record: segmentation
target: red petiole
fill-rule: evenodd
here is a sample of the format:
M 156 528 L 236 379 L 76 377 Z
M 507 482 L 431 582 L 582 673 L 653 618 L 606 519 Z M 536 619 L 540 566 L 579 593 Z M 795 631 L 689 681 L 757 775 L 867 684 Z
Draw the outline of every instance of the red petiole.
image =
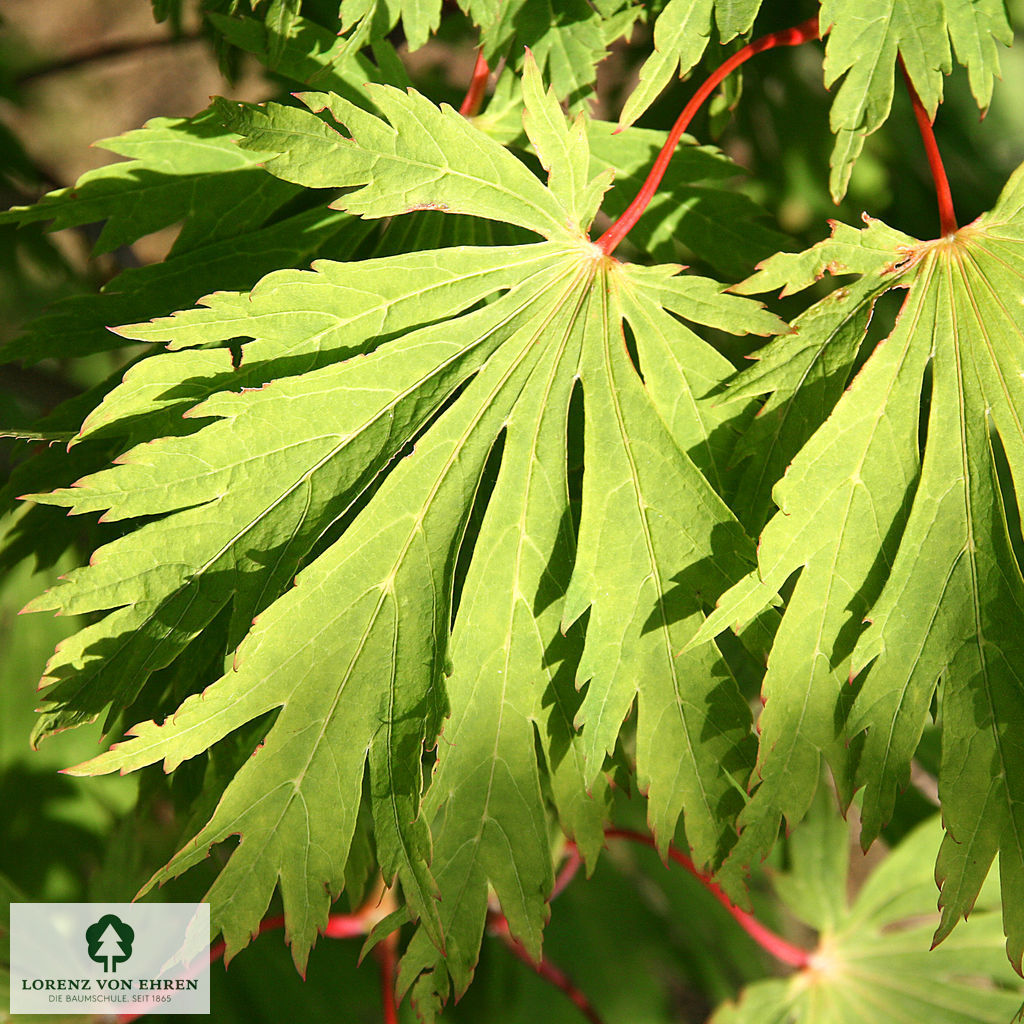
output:
M 801 969 L 808 966 L 812 954 L 780 937 L 756 920 L 752 915 L 733 904 L 717 884 L 697 869 L 692 860 L 674 847 L 669 846 L 669 857 L 684 868 L 718 899 L 747 933 L 765 950 L 784 964 Z M 511 935 L 507 919 L 497 908 L 488 912 L 488 930 L 502 940 L 509 950 L 551 984 L 563 992 L 591 1024 L 602 1024 L 601 1019 L 582 991 L 577 988 L 563 971 L 546 959 L 534 962 L 524 947 Z M 396 937 L 393 933 L 375 947 L 374 953 L 379 965 L 384 1024 L 397 1024 L 398 1019 L 394 991 L 395 964 L 397 956 Z M 331 914 L 323 934 L 331 938 L 348 938 L 366 935 L 380 916 L 378 905 L 371 900 L 357 914 Z M 566 848 L 566 860 L 557 877 L 550 899 L 559 895 L 572 880 L 581 864 L 581 858 L 575 844 L 569 842 Z M 625 839 L 654 848 L 656 844 L 652 836 L 631 830 L 611 828 L 605 831 L 606 839 Z M 259 934 L 284 927 L 283 915 L 264 918 L 258 929 Z M 226 946 L 222 940 L 211 947 L 209 956 L 211 964 L 224 956 Z M 117 1016 L 119 1024 L 129 1024 L 146 1015 L 145 1011 Z
M 703 103 L 720 83 L 736 68 L 758 53 L 781 46 L 796 46 L 819 37 L 817 16 L 794 27 L 764 36 L 748 44 L 730 57 L 708 77 L 687 104 L 675 123 L 642 188 L 627 209 L 595 243 L 607 255 L 611 254 L 636 223 L 656 194 L 680 138 Z
M 534 962 L 525 947 L 510 934 L 507 918 L 500 914 L 495 914 L 489 921 L 489 931 L 500 937 L 506 946 L 515 956 L 532 969 L 542 978 L 560 990 L 577 1008 L 586 1020 L 594 1024 L 603 1024 L 603 1021 L 585 995 L 571 980 L 566 974 L 544 957 L 538 962 Z
M 332 938 L 347 938 L 367 935 L 379 915 L 374 913 L 377 907 L 368 905 L 363 912 L 352 914 L 331 914 L 323 934 Z M 285 920 L 282 915 L 264 918 L 258 929 L 259 934 L 285 927 Z M 389 970 L 388 987 L 390 994 L 390 1007 L 394 1007 L 393 958 L 389 965 L 381 964 L 381 985 L 384 992 L 384 973 Z M 226 950 L 226 942 L 220 941 L 211 946 L 209 954 L 210 963 L 214 963 L 223 957 Z M 117 1015 L 116 1020 L 121 1024 L 129 1024 L 147 1015 L 147 1011 L 137 1012 Z M 397 1016 L 388 1016 L 389 1009 L 388 996 L 384 996 L 385 1024 L 397 1023 Z
M 383 1013 L 383 1024 L 398 1024 L 398 1012 L 395 994 L 395 977 L 397 957 L 397 933 L 391 933 L 372 950 L 377 961 L 379 969 L 379 980 Z
M 459 111 L 464 117 L 472 117 L 479 113 L 486 92 L 486 88 L 490 74 L 490 68 L 483 55 L 484 51 L 480 50 L 477 55 L 476 62 L 470 85 Z
M 787 941 L 756 920 L 753 915 L 734 904 L 715 882 L 698 870 L 692 860 L 674 847 L 669 846 L 669 858 L 679 864 L 695 878 L 724 906 L 743 929 L 768 953 L 784 964 L 800 969 L 806 968 L 809 964 L 811 956 L 810 952 Z M 610 829 L 605 832 L 606 838 L 620 838 L 656 848 L 654 837 L 636 831 L 624 829 Z
M 940 219 L 940 234 L 945 237 L 952 235 L 958 230 L 950 187 L 934 133 L 932 122 L 914 86 L 901 56 L 898 63 L 912 103 L 915 116 L 924 145 L 936 192 Z

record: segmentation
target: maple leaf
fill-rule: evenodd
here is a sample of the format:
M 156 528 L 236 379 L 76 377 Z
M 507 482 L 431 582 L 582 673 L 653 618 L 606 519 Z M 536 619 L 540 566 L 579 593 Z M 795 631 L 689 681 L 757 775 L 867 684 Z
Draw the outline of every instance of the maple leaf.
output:
M 970 921 L 944 945 L 927 953 L 928 935 L 935 925 L 934 884 L 930 867 L 940 842 L 941 828 L 937 815 L 918 826 L 871 872 L 849 904 L 850 828 L 832 812 L 817 814 L 789 838 L 790 871 L 773 879 L 773 888 L 796 917 L 819 932 L 818 946 L 807 969 L 784 979 L 764 980 L 747 986 L 735 1003 L 726 1003 L 711 1017 L 711 1024 L 802 1024 L 824 1020 L 832 1024 L 910 1021 L 941 1021 L 945 1024 L 1004 1024 L 1019 1009 L 1022 982 L 1010 972 L 1000 952 L 1002 941 L 995 886 L 987 886 Z
M 750 31 L 761 4 L 760 0 L 669 0 L 654 25 L 654 51 L 640 68 L 638 85 L 630 94 L 620 116 L 620 128 L 634 124 L 675 76 L 684 77 L 701 59 L 711 36 L 713 19 L 721 42 L 726 42 Z
M 580 109 L 593 90 L 598 65 L 606 55 L 608 45 L 616 39 L 629 36 L 634 25 L 643 12 L 642 5 L 630 0 L 459 0 L 460 6 L 480 29 L 480 53 L 491 66 L 506 58 L 517 73 L 522 70 L 524 49 L 529 50 L 559 99 L 568 99 L 571 109 Z
M 384 79 L 395 85 L 408 85 L 408 76 L 391 43 L 386 37 L 373 38 L 373 62 L 357 45 L 359 41 L 332 31 L 307 18 L 292 15 L 284 22 L 274 23 L 250 17 L 230 16 L 210 11 L 205 17 L 227 43 L 254 56 L 277 74 L 307 86 L 332 91 L 355 101 L 363 94 L 363 86 L 367 81 Z
M 213 115 L 209 112 L 194 118 L 153 118 L 142 128 L 94 144 L 129 159 L 85 172 L 72 188 L 54 190 L 33 206 L 19 207 L 0 213 L 0 223 L 50 221 L 54 230 L 105 220 L 93 251 L 99 255 L 182 220 L 185 224 L 176 242 L 177 252 L 241 232 L 293 197 L 296 190 L 261 173 L 259 153 L 241 151 Z M 216 190 L 217 204 L 210 202 L 211 191 Z
M 843 227 L 805 256 L 779 256 L 740 290 L 756 292 L 801 265 L 800 288 L 812 271 L 859 272 L 861 280 L 804 314 L 795 336 L 770 346 L 768 372 L 756 368 L 739 377 L 738 395 L 774 388 L 791 409 L 821 408 L 821 388 L 801 388 L 810 365 L 833 365 L 829 394 L 842 387 L 856 356 L 865 318 L 856 311 L 888 287 L 908 289 L 896 326 L 873 352 L 825 421 L 806 442 L 772 493 L 779 510 L 761 534 L 757 570 L 726 593 L 695 639 L 695 643 L 766 608 L 789 577 L 800 569 L 769 659 L 757 777 L 762 781 L 740 818 L 744 829 L 733 855 L 737 867 L 764 853 L 774 841 L 780 816 L 795 824 L 810 805 L 822 756 L 829 761 L 847 799 L 854 786 L 864 786 L 863 843 L 871 842 L 892 812 L 897 787 L 906 784 L 912 758 L 938 688 L 944 749 L 939 787 L 946 833 L 937 863 L 943 913 L 938 939 L 968 912 L 998 852 L 1010 959 L 1019 967 L 1024 931 L 1018 908 L 1024 885 L 1024 828 L 1020 808 L 1024 761 L 1014 737 L 1024 714 L 1024 647 L 1013 624 L 1024 609 L 1024 586 L 1017 553 L 1024 447 L 1019 411 L 1024 405 L 1019 341 L 1024 331 L 1024 179 L 1023 167 L 1012 176 L 993 210 L 946 238 L 916 243 L 875 222 L 859 233 Z M 856 765 L 846 742 L 862 732 L 863 751 Z
M 94 248 L 97 254 L 112 251 L 155 231 L 182 221 L 182 227 L 166 259 L 158 264 L 130 268 L 117 275 L 98 295 L 73 296 L 56 303 L 4 349 L 5 358 L 38 359 L 85 355 L 125 344 L 106 326 L 170 312 L 197 300 L 215 279 L 225 288 L 251 287 L 260 277 L 281 266 L 298 265 L 317 255 L 342 251 L 367 233 L 343 213 L 326 209 L 326 200 L 318 208 L 283 211 L 302 190 L 265 173 L 259 165 L 263 155 L 237 147 L 237 137 L 222 127 L 211 110 L 191 118 L 156 118 L 141 128 L 96 144 L 130 159 L 85 172 L 72 188 L 55 190 L 33 205 L 0 212 L 0 223 L 50 222 L 50 231 L 104 221 Z
M 825 87 L 830 89 L 842 78 L 831 107 L 830 126 L 836 138 L 831 159 L 830 189 L 837 202 L 845 195 L 853 165 L 862 150 L 865 138 L 879 128 L 889 116 L 894 90 L 894 66 L 898 58 L 932 119 L 943 96 L 943 77 L 952 71 L 951 40 L 957 61 L 968 70 L 971 91 L 983 112 L 991 100 L 994 79 L 1000 75 L 997 42 L 1010 45 L 1014 37 L 1002 1 L 993 0 L 823 0 L 819 17 L 822 33 L 828 32 L 824 67 Z
M 353 36 L 349 43 L 353 50 L 358 50 L 373 37 L 385 37 L 401 22 L 410 51 L 418 49 L 433 35 L 440 23 L 442 1 L 438 0 L 341 0 L 339 12 L 343 32 Z
M 461 991 L 472 974 L 492 885 L 516 935 L 537 954 L 551 880 L 546 789 L 564 828 L 592 858 L 601 844 L 602 768 L 633 702 L 639 703 L 636 762 L 660 845 L 666 848 L 682 811 L 688 840 L 701 865 L 722 861 L 753 754 L 749 711 L 723 658 L 713 645 L 675 657 L 701 618 L 702 594 L 722 590 L 752 565 L 752 545 L 701 471 L 716 475 L 728 412 L 702 397 L 729 377 L 731 365 L 678 318 L 736 332 L 773 333 L 783 326 L 756 303 L 673 266 L 633 267 L 607 257 L 585 237 L 609 178 L 591 178 L 585 122 L 569 124 L 527 60 L 525 128 L 548 177 L 546 187 L 514 156 L 451 110 L 387 87 L 369 88 L 382 119 L 332 94 L 305 97 L 349 128 L 351 139 L 314 114 L 289 107 L 219 107 L 275 174 L 303 185 L 349 189 L 334 206 L 374 220 L 424 208 L 497 220 L 545 239 L 518 246 L 460 247 L 273 273 L 248 294 L 213 294 L 203 307 L 121 332 L 179 346 L 138 363 L 83 425 L 86 441 L 146 417 L 151 433 L 185 402 L 194 433 L 155 437 L 72 487 L 34 499 L 117 521 L 143 520 L 31 607 L 108 613 L 65 642 L 49 665 L 39 735 L 129 707 L 151 675 L 181 664 L 200 641 L 230 653 L 229 670 L 162 721 L 136 724 L 130 738 L 76 772 L 130 771 L 163 760 L 167 771 L 265 714 L 273 717 L 263 742 L 228 785 L 208 822 L 151 881 L 160 882 L 204 860 L 211 845 L 235 834 L 242 838 L 208 894 L 232 954 L 248 941 L 279 884 L 294 958 L 301 965 L 346 876 L 346 862 L 367 785 L 379 863 L 388 880 L 398 875 L 411 914 Z M 569 494 L 568 436 L 581 422 L 586 457 L 578 512 Z M 435 771 L 421 805 L 423 753 L 439 735 Z M 240 361 L 217 343 L 242 337 Z

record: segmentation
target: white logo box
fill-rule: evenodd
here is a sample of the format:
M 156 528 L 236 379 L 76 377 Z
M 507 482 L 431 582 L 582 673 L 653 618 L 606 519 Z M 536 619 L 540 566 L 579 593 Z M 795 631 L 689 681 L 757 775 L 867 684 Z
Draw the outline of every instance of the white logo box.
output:
M 118 1014 L 165 1013 L 209 1014 L 210 905 L 193 903 L 12 903 L 10 937 L 10 1013 Z

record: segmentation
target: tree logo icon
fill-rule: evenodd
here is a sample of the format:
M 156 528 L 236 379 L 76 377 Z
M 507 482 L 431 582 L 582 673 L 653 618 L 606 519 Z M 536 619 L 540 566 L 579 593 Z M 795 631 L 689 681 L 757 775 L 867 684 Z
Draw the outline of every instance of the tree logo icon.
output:
M 107 914 L 86 929 L 85 936 L 88 946 L 88 955 L 93 961 L 103 964 L 105 973 L 109 972 L 116 973 L 117 965 L 130 959 L 135 932 L 131 927 L 113 914 Z

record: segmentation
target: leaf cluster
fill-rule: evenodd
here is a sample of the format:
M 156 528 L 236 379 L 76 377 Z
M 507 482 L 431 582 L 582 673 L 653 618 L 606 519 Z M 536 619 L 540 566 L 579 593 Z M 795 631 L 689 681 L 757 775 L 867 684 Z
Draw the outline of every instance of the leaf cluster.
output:
M 119 353 L 119 371 L 42 419 L 4 424 L 3 436 L 50 442 L 15 467 L 3 497 L 24 499 L 0 547 L 0 564 L 53 563 L 84 544 L 86 559 L 26 607 L 78 619 L 47 664 L 33 741 L 96 721 L 114 742 L 68 774 L 170 773 L 182 829 L 142 892 L 198 869 L 230 959 L 279 900 L 294 963 L 302 970 L 339 897 L 358 907 L 374 871 L 401 899 L 374 939 L 408 924 L 397 985 L 428 1018 L 469 988 L 496 907 L 528 955 L 539 960 L 556 869 L 569 842 L 593 872 L 630 788 L 663 857 L 674 841 L 739 904 L 748 904 L 746 881 L 792 829 L 778 896 L 820 939 L 806 971 L 753 986 L 714 1020 L 853 1021 L 884 990 L 889 1019 L 997 1020 L 1016 998 L 991 950 L 1003 940 L 1018 973 L 1024 948 L 1024 631 L 1024 361 L 1024 167 L 1012 175 L 990 212 L 940 238 L 920 240 L 869 216 L 800 252 L 735 183 L 739 168 L 721 151 L 686 136 L 644 215 L 614 255 L 601 240 L 637 192 L 667 133 L 635 126 L 670 81 L 781 13 L 756 2 L 465 0 L 448 16 L 439 0 L 202 2 L 203 17 L 226 45 L 256 55 L 289 91 L 257 106 L 219 99 L 196 117 L 160 118 L 102 145 L 125 159 L 0 216 L 0 224 L 102 225 L 97 254 L 180 223 L 166 260 L 119 273 L 102 291 L 59 300 L 5 349 L 23 362 Z M 1001 4 L 980 0 L 828 0 L 819 10 L 824 85 L 832 90 L 832 196 L 842 199 L 866 140 L 888 120 L 900 66 L 922 116 L 934 116 L 954 62 L 984 111 L 1011 31 Z M 417 89 L 403 60 L 448 30 L 470 32 L 493 73 L 486 106 L 463 114 Z M 646 21 L 654 43 L 616 124 L 589 112 L 605 53 Z M 865 849 L 903 820 L 910 834 L 849 905 L 844 898 L 849 842 L 829 792 L 856 815 Z M 934 735 L 941 829 L 900 796 Z M 931 913 L 928 865 L 936 850 L 941 919 L 893 934 L 891 924 Z M 942 941 L 978 904 L 979 914 L 924 961 L 922 928 Z M 1003 991 L 950 978 L 959 956 Z M 770 310 L 751 295 L 811 295 Z M 157 18 L 180 18 L 181 4 L 153 0 Z M 985 881 L 998 858 L 1001 900 Z

